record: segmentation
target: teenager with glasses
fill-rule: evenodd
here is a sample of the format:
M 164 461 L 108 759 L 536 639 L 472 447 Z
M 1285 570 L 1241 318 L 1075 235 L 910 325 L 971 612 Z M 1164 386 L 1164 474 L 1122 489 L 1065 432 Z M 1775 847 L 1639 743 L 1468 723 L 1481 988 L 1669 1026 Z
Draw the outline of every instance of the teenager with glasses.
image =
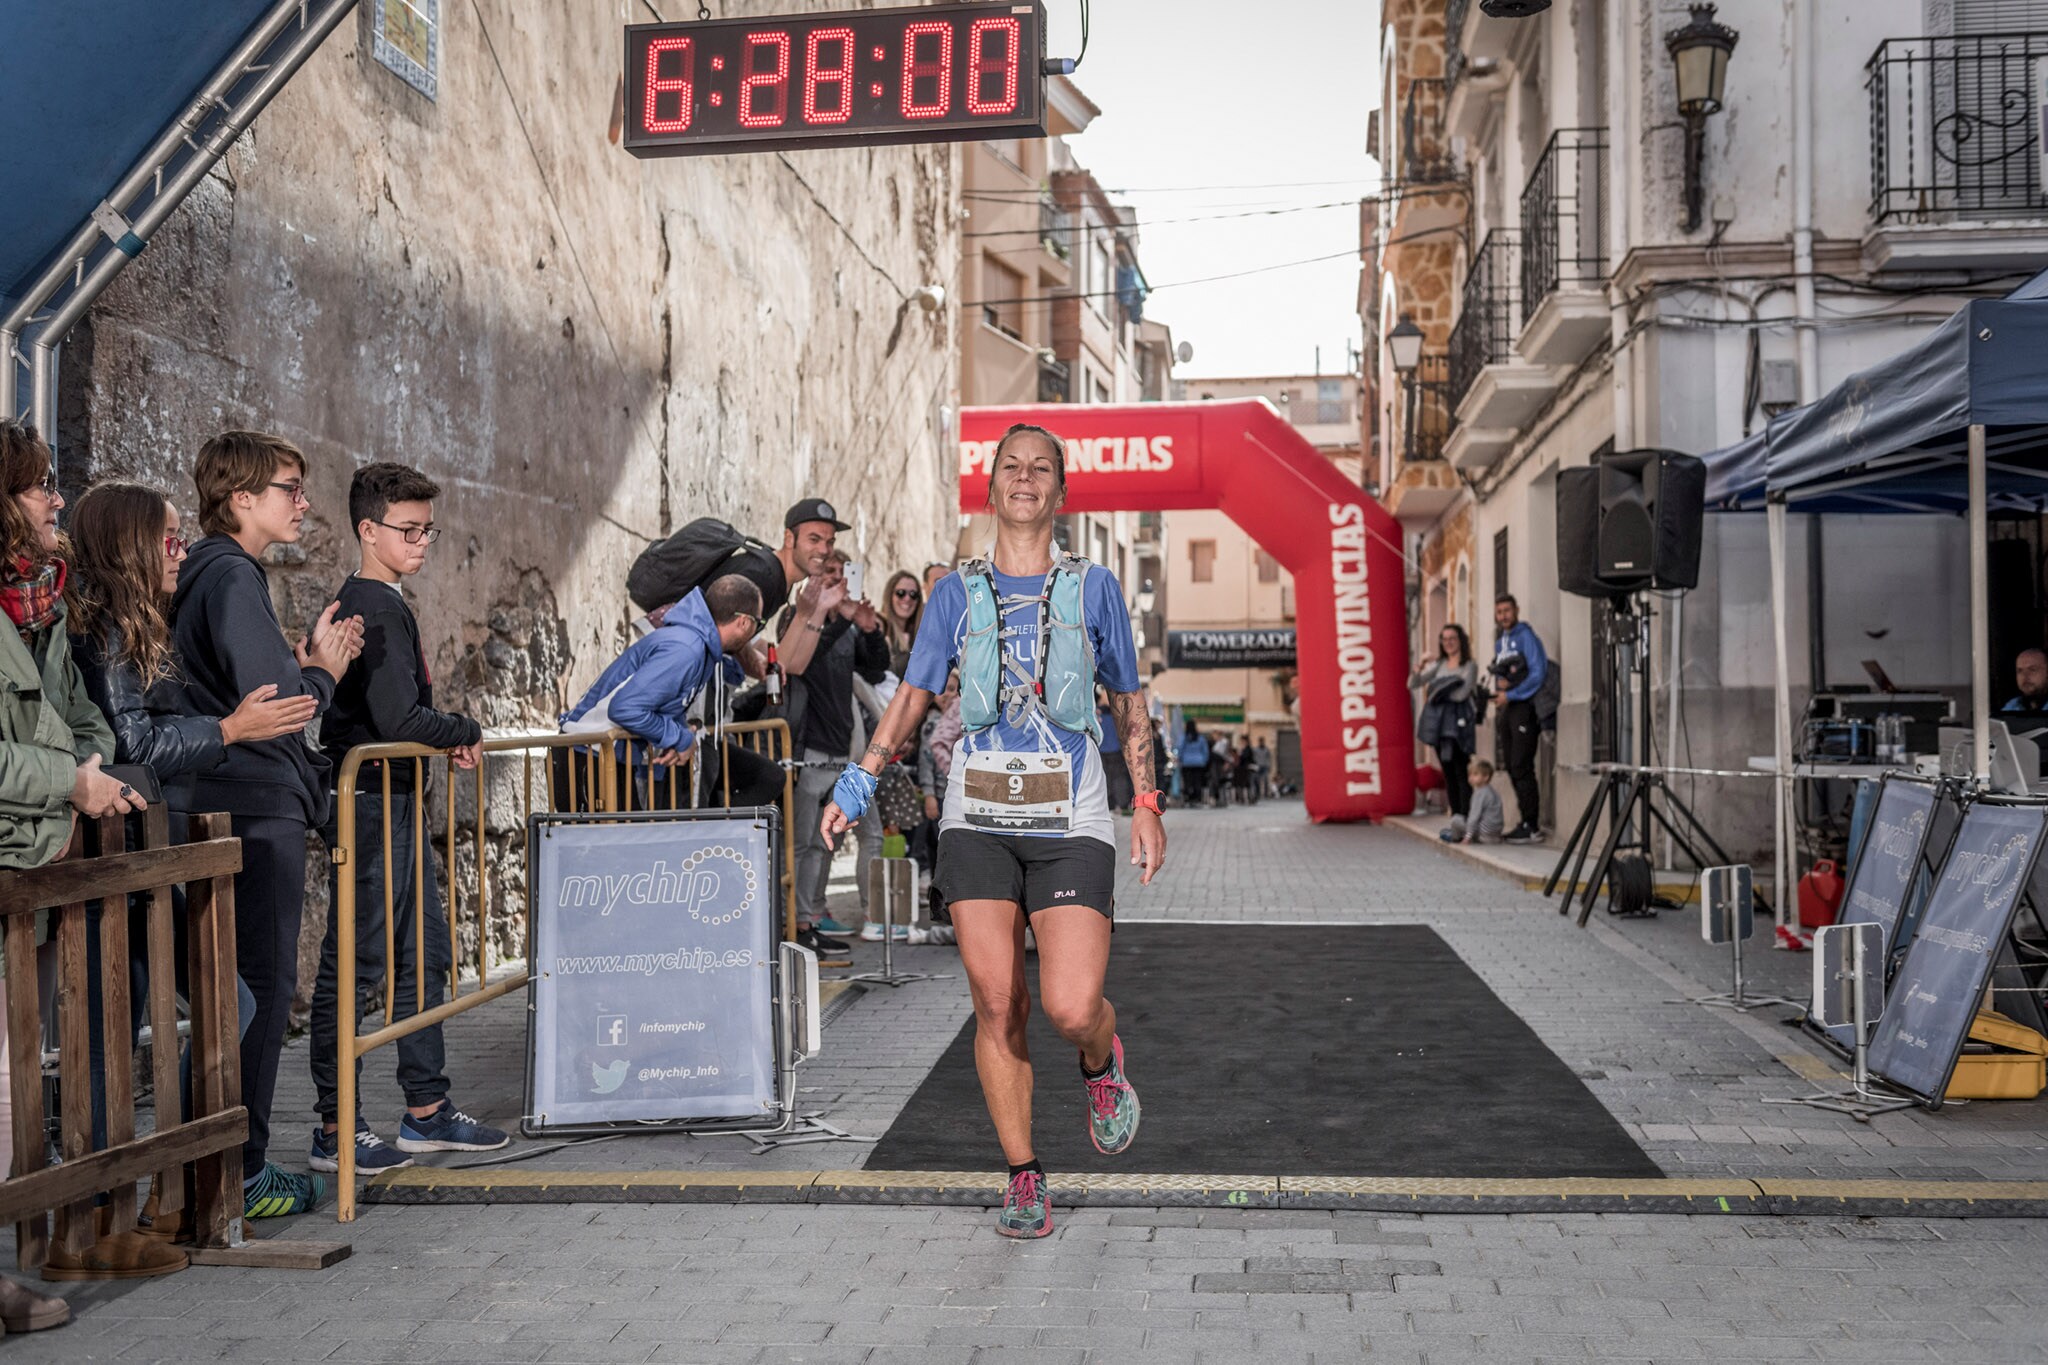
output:
M 330 704 L 338 680 L 361 649 L 362 622 L 329 603 L 302 644 L 292 644 L 277 619 L 262 558 L 273 545 L 297 542 L 308 509 L 305 457 L 282 436 L 234 430 L 208 440 L 200 450 L 194 473 L 203 538 L 192 546 L 179 574 L 171 609 L 173 645 L 179 662 L 181 711 L 191 716 L 228 718 L 251 691 L 270 685 L 278 698 L 312 698 L 316 716 Z M 323 826 L 330 802 L 331 759 L 297 733 L 227 747 L 219 763 L 198 773 L 186 806 L 171 798 L 173 810 L 227 812 L 242 848 L 242 869 L 235 877 L 237 966 L 256 1003 L 241 1045 L 242 1098 L 249 1124 L 243 1150 L 246 1217 L 273 1217 L 309 1212 L 323 1192 L 323 1182 L 267 1161 L 272 1099 L 297 976 L 297 946 L 304 903 L 308 831 Z
M 323 743 L 338 765 L 348 749 L 367 744 L 408 743 L 447 752 L 456 768 L 474 769 L 480 760 L 481 726 L 468 716 L 437 710 L 421 630 L 399 584 L 425 567 L 428 547 L 437 536 L 432 505 L 442 490 L 422 472 L 402 464 L 377 461 L 354 472 L 349 491 L 349 513 L 357 538 L 359 565 L 337 591 L 338 612 L 363 622 L 362 651 L 339 678 L 323 727 Z M 388 969 L 394 975 L 392 1025 L 442 1004 L 452 962 L 445 903 L 431 858 L 419 858 L 414 833 L 418 801 L 415 760 L 391 762 L 387 803 L 382 763 L 362 764 L 355 796 L 354 909 L 358 990 L 375 988 Z M 411 1164 L 410 1153 L 491 1151 L 508 1145 L 509 1135 L 464 1113 L 451 1101 L 442 1031 L 437 1023 L 400 1038 L 396 1045 L 397 1076 L 406 1104 L 396 1123 L 396 1146 L 386 1143 L 359 1112 L 349 1136 L 338 1133 L 338 917 L 330 912 L 311 1001 L 309 1060 L 319 1124 L 312 1133 L 308 1162 L 315 1171 L 338 1172 L 341 1142 L 353 1142 L 356 1174 L 366 1176 Z M 384 954 L 384 917 L 388 879 L 397 961 L 387 964 Z M 330 862 L 330 906 L 338 905 L 341 867 Z M 331 815 L 322 832 L 330 847 L 338 845 L 338 816 Z

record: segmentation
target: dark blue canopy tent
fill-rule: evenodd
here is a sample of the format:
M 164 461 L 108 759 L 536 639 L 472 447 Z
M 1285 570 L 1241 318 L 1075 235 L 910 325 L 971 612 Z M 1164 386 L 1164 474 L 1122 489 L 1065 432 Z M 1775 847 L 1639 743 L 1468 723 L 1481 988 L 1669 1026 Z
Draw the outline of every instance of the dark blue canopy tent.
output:
M 1969 517 L 1974 750 L 1979 782 L 1990 776 L 1986 517 L 1990 508 L 2048 511 L 2048 270 L 2003 299 L 1971 301 L 1909 349 L 1850 377 L 1815 402 L 1779 415 L 1762 431 L 1706 456 L 1708 505 L 1721 510 L 1767 509 L 1776 654 L 1780 877 L 1788 875 L 1791 765 L 1789 655 L 1785 629 L 1785 517 L 1787 513 L 1960 513 Z
M 29 409 L 46 436 L 54 429 L 56 350 L 70 328 L 355 4 L 354 0 L 16 0 L 0 9 L 0 88 L 7 94 L 6 157 L 0 161 L 0 416 L 20 413 L 20 378 L 29 373 Z

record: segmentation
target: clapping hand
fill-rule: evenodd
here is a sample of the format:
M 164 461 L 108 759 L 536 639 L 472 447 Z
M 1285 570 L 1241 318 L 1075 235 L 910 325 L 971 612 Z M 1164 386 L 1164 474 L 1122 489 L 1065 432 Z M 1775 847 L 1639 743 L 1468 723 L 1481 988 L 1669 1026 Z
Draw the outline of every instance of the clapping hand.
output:
M 362 617 L 354 616 L 337 620 L 338 602 L 331 602 L 318 618 L 308 639 L 293 646 L 300 666 L 320 668 L 338 681 L 362 649 Z

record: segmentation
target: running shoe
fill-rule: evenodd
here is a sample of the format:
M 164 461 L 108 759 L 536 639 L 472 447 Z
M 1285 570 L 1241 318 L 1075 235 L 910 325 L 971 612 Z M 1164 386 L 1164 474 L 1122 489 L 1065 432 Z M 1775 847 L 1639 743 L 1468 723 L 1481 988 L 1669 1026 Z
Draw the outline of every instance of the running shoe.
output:
M 838 935 L 854 933 L 860 926 L 843 924 L 829 916 L 818 921 L 817 926 L 820 932 L 832 935 Z
M 998 1233 L 1011 1238 L 1041 1238 L 1052 1232 L 1050 1200 L 1044 1177 L 1038 1171 L 1026 1170 L 1011 1177 L 997 1222 Z
M 246 1218 L 264 1218 L 288 1216 L 310 1212 L 316 1207 L 325 1190 L 324 1182 L 316 1177 L 288 1171 L 267 1161 L 255 1177 L 244 1182 Z
M 412 1159 L 383 1141 L 364 1120 L 359 1119 L 355 1137 L 355 1170 L 358 1175 L 367 1176 L 412 1165 Z M 339 1172 L 339 1133 L 326 1133 L 322 1127 L 314 1127 L 308 1161 L 311 1170 L 333 1173 Z
M 1140 1104 L 1134 1089 L 1125 1077 L 1123 1051 L 1119 1038 L 1113 1034 L 1111 1059 L 1107 1070 L 1099 1077 L 1084 1077 L 1090 1104 L 1089 1135 L 1096 1149 L 1107 1156 L 1125 1151 L 1134 1139 L 1140 1123 Z
M 878 921 L 868 921 L 859 932 L 860 939 L 869 942 L 881 942 L 884 936 L 883 925 Z M 910 940 L 910 926 L 902 924 L 890 925 L 890 936 L 895 942 L 902 943 Z
M 424 1118 L 416 1118 L 408 1110 L 401 1120 L 396 1144 L 401 1151 L 412 1153 L 443 1151 L 489 1151 L 505 1147 L 511 1140 L 506 1133 L 484 1124 L 460 1111 L 448 1100 L 444 1099 L 433 1113 Z

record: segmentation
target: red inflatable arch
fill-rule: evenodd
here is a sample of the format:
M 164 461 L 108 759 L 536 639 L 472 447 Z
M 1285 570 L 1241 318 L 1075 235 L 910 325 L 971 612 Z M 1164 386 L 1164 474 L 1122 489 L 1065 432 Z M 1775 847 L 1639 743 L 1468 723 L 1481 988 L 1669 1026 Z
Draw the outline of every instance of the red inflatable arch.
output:
M 1302 753 L 1308 814 L 1316 821 L 1375 819 L 1413 809 L 1414 755 L 1400 530 L 1389 513 L 1348 481 L 1263 399 L 1121 406 L 1069 405 L 969 408 L 961 412 L 961 509 L 984 511 L 995 442 L 1016 421 L 1044 425 L 1067 441 L 1070 512 L 1216 510 L 1224 512 L 1294 575 Z

